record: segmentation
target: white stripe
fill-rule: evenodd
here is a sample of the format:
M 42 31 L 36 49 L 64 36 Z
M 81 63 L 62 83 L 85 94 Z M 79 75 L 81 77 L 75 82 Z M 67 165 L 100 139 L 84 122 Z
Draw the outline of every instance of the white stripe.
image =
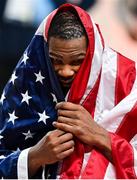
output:
M 135 90 L 133 89 L 137 89 L 137 74 L 136 75 L 136 78 L 132 88 L 131 91 L 131 92 Z M 136 73 L 137 73 L 137 64 L 136 62 L 135 65 Z
M 45 29 L 48 17 L 51 15 L 49 14 L 41 23 L 37 30 L 36 29 L 35 35 L 40 35 L 44 37 L 45 41 L 47 41 L 47 39 L 45 35 Z
M 131 111 L 131 110 L 137 101 L 137 84 L 136 86 L 137 81 L 137 77 L 136 75 L 136 79 L 130 94 L 126 97 L 118 104 L 111 110 L 109 111 L 104 111 L 101 116 L 102 116 L 102 120 L 98 122 L 101 125 L 106 129 L 109 131 L 114 132 L 115 132 L 117 128 L 118 128 L 122 121 L 125 115 L 130 111 Z
M 125 115 L 130 111 L 131 111 L 131 110 L 135 104 L 137 100 L 137 89 L 135 90 L 129 95 L 125 98 L 116 106 L 110 111 L 108 112 L 105 111 L 102 115 L 102 120 L 98 122 L 106 129 L 109 131 L 114 132 L 116 131 L 118 127 L 121 123 Z
M 35 35 L 43 35 L 44 29 L 45 26 L 44 26 L 46 22 L 47 19 L 45 18 L 41 23 L 37 30 L 36 29 Z
M 117 54 L 113 51 L 110 49 L 105 49 L 103 53 L 103 48 L 100 36 L 96 26 L 94 26 L 95 32 L 95 50 L 92 62 L 89 79 L 88 81 L 87 90 L 86 90 L 84 95 L 83 98 L 80 103 L 82 103 L 89 93 L 95 84 L 95 83 L 98 78 L 101 68 L 102 66 L 103 68 L 100 84 L 99 93 L 97 97 L 97 101 L 95 111 L 95 121 L 99 120 L 99 117 L 103 110 L 109 108 L 107 109 L 112 109 L 114 106 L 115 82 L 116 77 L 117 59 Z M 91 154 L 92 153 L 85 153 L 84 155 L 84 159 L 81 173 L 85 168 L 87 164 L 89 158 Z M 105 88 L 107 90 L 104 92 Z M 103 61 L 103 65 L 102 63 Z
M 103 47 L 100 35 L 96 26 L 93 21 L 94 32 L 95 36 L 94 39 L 95 37 L 95 50 L 94 52 L 92 61 L 91 66 L 90 73 L 89 77 L 88 82 L 85 93 L 80 102 L 80 104 L 82 104 L 86 97 L 87 97 L 91 90 L 94 86 L 99 76 L 100 70 L 101 72 L 102 61 Z M 83 162 L 82 166 L 81 173 L 83 172 L 88 162 L 88 160 L 90 157 L 91 153 L 85 153 L 84 155 Z M 80 177 L 81 179 L 81 174 Z
M 105 175 L 103 179 L 117 179 L 116 176 L 115 167 L 110 163 L 109 163 L 107 168 L 106 171 Z
M 89 162 L 89 159 L 91 155 L 92 151 L 88 153 L 84 153 L 83 162 L 80 174 L 79 179 L 81 179 L 81 176 L 84 171 L 86 167 L 88 162 Z
M 115 84 L 116 78 L 117 60 L 117 53 L 116 53 L 110 49 L 106 48 L 104 52 L 103 59 L 102 69 L 100 82 L 99 89 L 96 101 L 95 113 L 94 120 L 97 122 L 101 123 L 101 124 L 105 122 L 103 121 L 102 120 L 102 116 L 104 112 L 109 112 L 115 105 Z
M 28 153 L 30 149 L 30 148 L 23 150 L 20 154 L 18 159 L 17 166 L 17 171 L 18 179 L 28 179 Z
M 100 124 L 102 125 L 104 122 L 103 118 L 102 116 L 104 112 L 109 112 L 109 110 L 113 109 L 115 104 L 115 88 L 117 64 L 117 54 L 113 51 L 111 49 L 105 48 L 103 59 L 102 70 L 100 83 L 99 90 L 97 97 L 96 104 L 94 120 Z M 110 162 L 109 164 L 106 171 L 104 179 L 111 179 L 116 178 L 115 173 L 114 167 Z
M 115 107 L 109 115 L 108 113 L 109 119 L 107 116 L 108 119 L 103 126 L 107 128 L 109 126 L 109 130 L 115 132 L 117 128 L 121 122 L 124 117 L 126 113 L 130 111 L 136 102 L 137 100 L 137 75 L 133 86 L 131 92 L 131 94 L 122 101 L 119 105 Z M 134 135 L 136 136 L 132 138 L 131 142 L 132 148 L 133 146 L 134 160 L 134 169 L 137 176 L 137 135 Z M 114 167 L 110 162 L 109 164 L 106 171 L 104 179 L 116 179 L 116 175 L 115 172 Z M 137 71 L 137 63 L 136 65 L 136 73 Z M 110 125 L 111 125 L 113 126 L 110 127 Z

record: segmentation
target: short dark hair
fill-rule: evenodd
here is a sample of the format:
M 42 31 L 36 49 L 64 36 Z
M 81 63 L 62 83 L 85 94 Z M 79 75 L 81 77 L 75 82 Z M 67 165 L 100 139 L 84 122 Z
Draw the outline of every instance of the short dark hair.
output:
M 66 11 L 61 11 L 57 12 L 57 13 L 53 19 L 50 26 L 48 34 L 48 40 L 51 37 L 55 37 L 64 39 L 69 40 L 82 37 L 82 36 L 86 36 L 86 32 L 84 27 L 83 26 L 81 21 L 76 13 L 72 10 L 68 10 Z

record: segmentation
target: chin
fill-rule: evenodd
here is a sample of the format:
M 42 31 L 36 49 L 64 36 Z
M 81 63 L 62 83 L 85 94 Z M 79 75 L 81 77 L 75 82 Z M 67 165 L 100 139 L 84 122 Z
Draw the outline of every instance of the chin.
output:
M 70 85 L 65 84 L 65 86 L 63 83 L 62 87 L 64 88 L 68 88 L 68 89 L 72 86 Z
M 62 89 L 68 89 L 69 90 L 71 86 L 71 84 L 61 84 Z

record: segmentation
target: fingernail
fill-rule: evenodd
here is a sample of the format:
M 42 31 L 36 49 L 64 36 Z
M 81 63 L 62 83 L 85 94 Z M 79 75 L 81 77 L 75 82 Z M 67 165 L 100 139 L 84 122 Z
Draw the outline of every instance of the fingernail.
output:
M 57 124 L 56 123 L 55 120 L 52 124 L 53 126 Z

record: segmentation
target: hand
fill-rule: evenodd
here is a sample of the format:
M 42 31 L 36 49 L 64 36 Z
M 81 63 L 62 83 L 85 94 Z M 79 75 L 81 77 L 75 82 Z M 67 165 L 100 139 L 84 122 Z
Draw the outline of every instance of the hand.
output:
M 98 125 L 93 119 L 90 114 L 85 108 L 80 105 L 68 102 L 61 102 L 56 105 L 56 107 L 58 111 L 58 118 L 57 122 L 54 122 L 53 125 L 57 128 L 63 131 L 72 133 L 75 136 L 81 141 L 91 147 L 93 147 L 97 148 L 103 152 L 107 153 L 106 152 L 108 151 L 110 155 L 111 149 L 111 145 L 109 136 L 107 131 Z
M 60 130 L 55 130 L 50 132 L 46 135 L 34 146 L 30 149 L 29 154 L 29 169 L 30 175 L 33 175 L 41 166 L 49 164 L 52 164 L 63 159 L 68 156 L 72 153 L 74 149 L 74 145 L 73 136 L 71 133 L 65 133 L 64 131 Z

